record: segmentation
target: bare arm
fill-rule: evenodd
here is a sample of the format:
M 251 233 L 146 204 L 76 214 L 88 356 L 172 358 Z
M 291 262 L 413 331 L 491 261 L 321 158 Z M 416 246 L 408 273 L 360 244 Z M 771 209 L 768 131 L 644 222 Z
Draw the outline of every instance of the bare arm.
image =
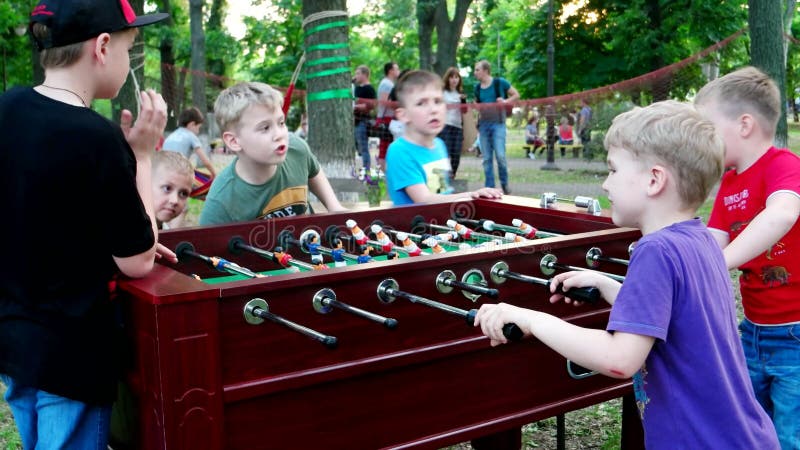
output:
M 202 164 L 202 165 L 208 169 L 210 173 L 212 178 L 216 177 L 216 172 L 214 167 L 208 156 L 202 147 L 196 147 L 194 150 Z
M 779 192 L 770 196 L 766 202 L 766 206 L 747 226 L 740 234 L 723 249 L 726 263 L 729 269 L 738 267 L 751 260 L 761 253 L 766 251 L 783 237 L 795 224 L 800 214 L 800 199 L 796 194 Z
M 516 323 L 526 335 L 532 335 L 565 357 L 591 370 L 596 370 L 605 375 L 616 378 L 629 378 L 642 367 L 655 341 L 653 337 L 621 332 L 611 333 L 604 330 L 583 328 L 564 321 L 552 315 L 507 304 L 502 303 L 497 305 L 489 304 L 482 305 L 475 319 L 475 325 L 481 327 L 482 332 L 490 338 L 493 346 L 508 342 L 502 333 L 503 326 L 508 323 Z
M 326 208 L 328 212 L 341 211 L 346 211 L 347 209 L 341 205 L 329 181 L 322 170 L 321 168 L 318 174 L 308 180 L 309 189 L 323 204 Z
M 508 97 L 504 100 L 507 102 L 511 102 L 519 100 L 520 96 L 519 92 L 512 86 L 511 86 L 508 91 Z
M 124 110 L 121 115 L 121 126 L 137 160 L 137 168 L 136 183 L 139 194 L 152 225 L 153 235 L 157 237 L 156 221 L 154 213 L 152 194 L 151 163 L 151 156 L 166 124 L 166 105 L 161 95 L 152 90 L 148 90 L 140 93 L 141 101 L 141 110 L 135 124 L 132 128 L 132 115 L 130 111 Z M 116 264 L 125 275 L 132 277 L 142 277 L 148 274 L 153 266 L 157 251 L 171 261 L 177 262 L 174 253 L 156 243 L 149 249 L 137 255 L 126 257 L 114 257 Z
M 405 188 L 406 194 L 416 203 L 426 203 L 451 200 L 452 201 L 467 198 L 492 198 L 497 199 L 502 198 L 502 191 L 496 188 L 482 188 L 475 191 L 452 194 L 444 194 L 432 193 L 424 183 L 413 184 Z

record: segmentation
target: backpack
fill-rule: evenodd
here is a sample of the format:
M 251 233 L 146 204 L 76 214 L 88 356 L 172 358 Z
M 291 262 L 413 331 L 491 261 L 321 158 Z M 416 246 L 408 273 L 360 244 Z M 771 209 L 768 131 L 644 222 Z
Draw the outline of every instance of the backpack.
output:
M 495 98 L 507 98 L 507 91 L 501 93 L 500 84 L 500 78 L 494 77 L 492 81 L 492 86 L 495 92 Z M 474 95 L 476 103 L 480 103 L 480 83 L 477 83 L 474 88 Z M 507 116 L 512 115 L 513 105 L 508 104 L 503 108 Z

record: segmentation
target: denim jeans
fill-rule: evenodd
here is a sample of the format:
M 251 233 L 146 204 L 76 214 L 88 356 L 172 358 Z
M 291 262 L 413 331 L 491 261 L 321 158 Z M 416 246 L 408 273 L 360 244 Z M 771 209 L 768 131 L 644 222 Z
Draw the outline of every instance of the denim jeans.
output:
M 62 449 L 71 450 L 106 450 L 108 443 L 111 406 L 94 406 L 52 394 L 35 388 L 20 386 L 9 376 L 0 374 L 0 379 L 8 387 L 4 397 L 11 409 L 23 444 L 23 449 L 50 450 Z
M 800 324 L 780 326 L 758 326 L 744 318 L 739 327 L 750 377 L 757 399 L 774 422 L 782 450 L 800 450 Z
M 371 166 L 370 162 L 371 162 L 368 143 L 368 126 L 367 122 L 362 121 L 355 124 L 355 138 L 357 149 L 362 159 L 362 164 L 364 168 L 369 169 Z
M 486 187 L 495 187 L 493 157 L 496 157 L 500 182 L 502 186 L 507 186 L 508 180 L 506 153 L 506 123 L 488 122 L 483 121 L 478 124 L 480 144 L 482 155 Z

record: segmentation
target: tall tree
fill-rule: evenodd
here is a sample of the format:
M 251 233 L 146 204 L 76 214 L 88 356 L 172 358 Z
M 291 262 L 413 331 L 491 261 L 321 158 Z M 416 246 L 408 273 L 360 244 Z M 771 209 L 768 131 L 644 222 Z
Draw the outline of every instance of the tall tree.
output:
M 206 97 L 206 84 L 205 67 L 206 53 L 205 36 L 203 26 L 203 0 L 189 0 L 190 13 L 191 46 L 192 50 L 191 57 L 192 81 L 192 99 L 193 105 L 200 109 L 204 114 L 208 111 Z
M 353 127 L 351 77 L 349 58 L 348 22 L 346 0 L 316 0 L 312 2 L 304 1 L 302 7 L 305 52 L 306 60 L 305 67 L 309 121 L 308 142 L 322 164 L 326 173 L 333 178 L 349 177 L 354 164 L 355 146 Z M 328 15 L 320 13 L 343 13 L 343 15 Z
M 443 75 L 447 68 L 456 65 L 456 55 L 462 31 L 472 0 L 456 0 L 454 13 L 452 19 L 450 17 L 446 0 L 418 0 L 416 12 L 419 30 L 419 44 L 420 68 L 433 71 Z M 436 34 L 436 54 L 432 52 L 434 30 Z
M 168 109 L 167 124 L 166 128 L 170 130 L 177 128 L 177 117 L 179 113 L 180 106 L 177 85 L 174 48 L 174 34 L 175 22 L 172 16 L 172 8 L 170 0 L 160 0 L 159 5 L 159 11 L 170 14 L 170 18 L 165 21 L 165 26 L 161 28 L 161 37 L 158 45 L 161 62 L 160 68 L 161 82 L 161 93 L 167 105 Z
M 781 115 L 776 132 L 775 141 L 776 146 L 785 147 L 787 143 L 786 104 L 786 75 L 783 48 L 784 43 L 782 5 L 782 0 L 748 0 L 748 19 L 751 41 L 751 64 L 761 69 L 772 77 L 778 85 L 781 95 Z
M 128 76 L 127 80 L 120 90 L 118 96 L 112 100 L 112 121 L 119 122 L 122 110 L 126 109 L 132 112 L 136 115 L 138 102 L 139 91 L 145 87 L 141 84 L 144 80 L 144 64 L 145 50 L 143 34 L 141 32 L 137 34 L 130 52 L 130 61 L 132 77 Z M 129 3 L 137 15 L 143 14 L 143 8 L 144 0 L 130 0 Z

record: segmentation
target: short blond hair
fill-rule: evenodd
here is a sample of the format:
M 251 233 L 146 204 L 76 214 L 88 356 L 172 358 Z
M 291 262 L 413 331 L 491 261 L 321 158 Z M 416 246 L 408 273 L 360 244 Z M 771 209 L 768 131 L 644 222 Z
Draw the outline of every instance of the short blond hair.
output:
M 625 149 L 644 164 L 658 163 L 667 166 L 675 176 L 676 185 L 679 196 L 686 206 L 696 209 L 706 200 L 712 188 L 722 175 L 724 168 L 724 143 L 716 132 L 712 123 L 702 117 L 691 104 L 669 100 L 655 103 L 643 108 L 635 108 L 616 117 L 606 135 L 604 144 L 607 149 L 612 147 Z
M 401 107 L 407 106 L 405 102 L 407 96 L 410 91 L 422 88 L 433 87 L 442 91 L 444 87 L 442 78 L 431 72 L 423 70 L 414 70 L 408 72 L 401 77 L 395 86 L 395 94 L 398 102 Z
M 216 100 L 214 107 L 215 119 L 223 132 L 234 130 L 238 125 L 244 111 L 252 105 L 259 105 L 264 106 L 273 111 L 282 111 L 283 95 L 278 91 L 267 84 L 259 82 L 241 82 L 222 91 Z
M 734 119 L 744 114 L 750 114 L 754 116 L 764 130 L 770 134 L 774 134 L 781 114 L 781 105 L 780 92 L 775 82 L 765 73 L 754 67 L 745 67 L 709 82 L 698 92 L 695 98 L 695 104 L 701 105 L 715 102 L 721 113 L 727 118 Z
M 152 173 L 159 169 L 164 169 L 172 171 L 181 175 L 187 176 L 192 180 L 194 177 L 194 170 L 190 161 L 185 156 L 178 152 L 162 150 L 155 153 L 152 158 Z

